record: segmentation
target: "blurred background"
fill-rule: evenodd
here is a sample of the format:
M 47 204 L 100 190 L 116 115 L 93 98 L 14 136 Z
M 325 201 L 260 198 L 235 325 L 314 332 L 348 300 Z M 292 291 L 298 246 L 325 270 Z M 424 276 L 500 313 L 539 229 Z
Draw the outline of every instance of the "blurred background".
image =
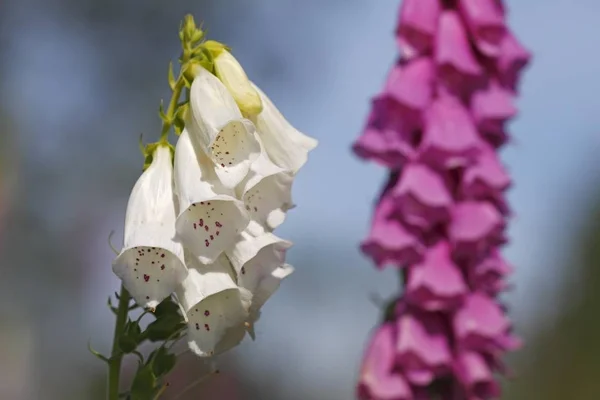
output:
M 364 346 L 381 312 L 370 298 L 374 293 L 385 299 L 398 287 L 393 271 L 377 272 L 356 248 L 368 229 L 372 203 L 386 174 L 382 168 L 357 161 L 348 148 L 363 126 L 371 97 L 379 91 L 397 53 L 393 36 L 399 0 L 135 0 L 0 0 L 0 400 L 91 400 L 104 398 L 105 366 L 86 351 L 88 339 L 99 351 L 109 352 L 114 320 L 105 298 L 119 287 L 110 267 L 113 255 L 106 241 L 110 230 L 116 230 L 114 244 L 121 242 L 126 201 L 143 163 L 136 143 L 141 132 L 148 141 L 159 136 L 158 103 L 168 96 L 167 63 L 178 56 L 177 28 L 185 12 L 205 22 L 209 37 L 229 44 L 251 78 L 270 96 L 293 125 L 321 141 L 293 187 L 296 207 L 278 234 L 295 242 L 289 260 L 298 268 L 265 307 L 254 343 L 248 339 L 219 362 L 222 374 L 199 385 L 183 399 L 351 400 Z M 511 278 L 515 288 L 506 295 L 516 326 L 528 345 L 510 360 L 518 379 L 507 382 L 504 399 L 584 400 L 600 398 L 600 167 L 600 96 L 600 58 L 594 38 L 600 36 L 600 3 L 596 0 L 508 0 L 511 27 L 534 54 L 534 62 L 524 75 L 519 117 L 511 124 L 514 141 L 502 153 L 516 184 L 508 196 L 516 213 L 510 225 L 511 244 L 504 251 L 517 270 Z M 205 371 L 202 362 L 188 354 L 173 372 L 166 400 Z M 124 376 L 130 376 L 136 364 L 128 359 Z

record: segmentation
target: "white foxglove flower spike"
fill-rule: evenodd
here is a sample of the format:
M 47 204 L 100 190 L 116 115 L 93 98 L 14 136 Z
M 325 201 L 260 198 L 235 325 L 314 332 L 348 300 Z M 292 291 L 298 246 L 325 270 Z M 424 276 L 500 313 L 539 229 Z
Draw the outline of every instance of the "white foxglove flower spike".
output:
M 233 191 L 222 186 L 215 174 L 213 165 L 204 153 L 195 144 L 185 128 L 178 140 L 175 152 L 175 184 L 178 194 L 180 213 L 176 221 L 176 240 L 181 243 L 203 263 L 208 264 L 214 262 L 223 251 L 234 243 L 238 234 L 248 225 L 249 217 L 244 208 L 244 204 L 233 196 Z
M 169 296 L 187 275 L 187 270 L 183 261 L 183 249 L 181 245 L 173 241 L 176 218 L 172 184 L 173 174 L 171 151 L 168 147 L 159 145 L 154 152 L 152 162 L 136 183 L 130 196 L 127 208 L 124 235 L 124 248 L 114 261 L 112 267 L 115 274 L 122 280 L 125 287 L 139 305 L 148 308 L 154 308 L 165 298 Z
M 234 56 L 228 51 L 223 48 L 215 58 L 214 62 L 215 74 L 227 88 L 236 102 L 243 114 L 248 115 L 258 115 L 262 110 L 262 104 L 260 96 L 252 86 L 243 68 Z
M 215 164 L 215 171 L 223 185 L 229 188 L 233 188 L 243 180 L 248 172 L 250 165 L 260 154 L 260 148 L 254 136 L 255 128 L 251 121 L 244 119 L 234 99 L 218 78 L 204 68 L 198 66 L 195 71 L 195 76 L 190 91 L 190 113 L 187 125 L 190 134 L 196 137 L 203 150 Z
M 259 94 L 261 98 L 264 110 L 253 119 L 263 144 L 271 160 L 280 167 L 292 171 L 295 175 L 301 167 L 306 163 L 308 156 L 308 152 L 314 149 L 318 144 L 317 140 L 302 133 L 293 127 L 285 118 L 270 100 L 256 85 L 252 84 L 254 88 Z
M 257 230 L 251 228 L 241 233 L 235 245 L 226 251 L 227 256 L 236 272 L 238 285 L 251 291 L 253 295 L 250 311 L 250 321 L 258 320 L 260 309 L 268 299 L 277 289 L 281 280 L 293 272 L 293 268 L 285 263 L 286 252 L 293 244 L 268 232 L 257 235 Z
M 186 261 L 189 271 L 188 275 L 176 292 L 177 298 L 184 313 L 188 326 L 187 338 L 190 349 L 199 356 L 207 357 L 219 354 L 237 345 L 243 339 L 245 332 L 244 322 L 248 319 L 248 312 L 253 295 L 247 290 L 236 285 L 231 275 L 233 271 L 226 257 L 222 256 L 214 264 L 204 265 L 191 255 L 186 254 Z
M 236 195 L 244 201 L 245 207 L 252 219 L 271 231 L 284 222 L 286 216 L 286 212 L 293 207 L 291 195 L 291 188 L 294 177 L 292 173 L 277 166 L 270 160 L 264 148 L 261 143 L 261 153 L 257 159 L 252 163 L 250 170 L 247 176 L 236 188 Z

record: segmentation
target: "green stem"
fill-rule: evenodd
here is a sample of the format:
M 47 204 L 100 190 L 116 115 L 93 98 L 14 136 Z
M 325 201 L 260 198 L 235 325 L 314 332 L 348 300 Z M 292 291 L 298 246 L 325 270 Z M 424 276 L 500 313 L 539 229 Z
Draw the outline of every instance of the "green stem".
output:
M 113 343 L 111 355 L 109 363 L 108 386 L 108 400 L 119 400 L 119 382 L 121 366 L 123 355 L 119 348 L 119 339 L 126 323 L 129 310 L 130 295 L 123 285 L 121 285 L 120 294 L 115 327 L 113 339 Z
M 163 121 L 160 140 L 166 142 L 169 131 L 172 125 L 175 118 L 175 114 L 179 99 L 182 91 L 185 86 L 185 82 L 183 78 L 183 73 L 178 78 L 174 89 L 167 109 L 165 113 L 167 117 L 167 121 Z

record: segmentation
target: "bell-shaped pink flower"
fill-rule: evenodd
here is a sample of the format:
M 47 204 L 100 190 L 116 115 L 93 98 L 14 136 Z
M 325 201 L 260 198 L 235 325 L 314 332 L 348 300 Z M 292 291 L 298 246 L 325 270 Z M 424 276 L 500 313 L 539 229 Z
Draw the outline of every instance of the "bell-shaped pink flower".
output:
M 371 231 L 368 237 L 361 245 L 361 250 L 366 254 L 370 256 L 380 268 L 387 264 L 393 264 L 397 266 L 402 266 L 418 262 L 422 257 L 424 247 L 419 238 L 408 231 L 399 220 L 393 217 L 393 213 L 395 202 L 391 195 L 384 195 L 378 205 L 376 209 L 372 225 Z
M 411 59 L 417 55 L 429 53 L 433 47 L 435 35 L 438 27 L 438 22 L 441 9 L 440 0 L 404 0 L 401 5 L 399 21 L 398 27 L 396 32 L 398 43 L 401 49 L 402 53 L 407 59 Z
M 497 58 L 497 68 L 501 82 L 503 85 L 516 91 L 521 72 L 525 66 L 529 63 L 531 56 L 530 52 L 523 47 L 512 33 L 507 31 L 502 41 L 499 54 Z
M 454 93 L 461 96 L 469 92 L 481 80 L 483 72 L 482 67 L 478 62 L 471 48 L 464 26 L 457 11 L 447 10 L 441 13 L 436 39 L 435 52 L 435 61 L 438 66 L 441 82 Z
M 500 51 L 500 45 L 506 31 L 503 12 L 501 6 L 497 0 L 458 0 L 458 7 L 474 42 L 480 52 L 485 55 L 493 57 L 498 55 Z
M 436 375 L 451 370 L 452 354 L 448 339 L 448 333 L 439 316 L 432 313 L 425 313 L 412 310 L 402 313 L 397 320 L 398 337 L 396 347 L 397 364 L 402 366 L 402 370 L 409 381 L 416 385 L 423 386 L 432 382 Z
M 488 86 L 473 93 L 471 100 L 471 112 L 475 123 L 480 132 L 496 146 L 503 144 L 506 139 L 505 126 L 506 122 L 515 116 L 517 111 L 513 104 L 514 94 L 510 91 L 504 88 L 495 81 L 491 81 Z
M 422 309 L 431 311 L 442 310 L 449 310 L 454 309 L 462 303 L 464 296 L 469 290 L 457 265 L 455 265 L 451 259 L 449 245 L 445 242 L 439 242 L 425 254 L 423 261 L 410 267 L 406 287 L 406 297 L 407 301 Z
M 456 376 L 462 387 L 456 398 L 473 400 L 478 399 L 490 399 L 500 397 L 500 386 L 496 381 L 490 368 L 483 357 L 479 354 L 474 352 L 466 352 L 459 355 L 456 359 L 454 370 Z
M 449 208 L 453 201 L 451 196 L 441 176 L 425 165 L 421 164 L 411 163 L 404 168 L 402 175 L 397 184 L 393 190 L 393 195 L 396 200 L 396 206 L 398 211 L 407 223 L 424 230 L 428 229 L 435 224 L 443 222 L 449 218 Z
M 371 340 L 361 370 L 358 388 L 358 398 L 366 400 L 414 400 L 410 386 L 403 376 L 394 371 L 395 353 L 395 343 L 396 329 L 393 323 L 387 323 L 380 327 Z
M 511 184 L 511 180 L 501 163 L 496 153 L 488 146 L 483 146 L 475 163 L 469 166 L 464 172 L 460 187 L 462 198 L 472 200 L 490 200 L 502 213 L 507 214 L 509 209 L 503 194 L 504 191 L 509 188 Z
M 413 126 L 404 119 L 410 111 L 388 95 L 383 95 L 373 99 L 373 107 L 363 134 L 353 145 L 354 152 L 360 157 L 366 159 L 371 159 L 388 168 L 399 168 L 409 159 L 413 159 L 415 152 L 414 144 L 417 134 Z
M 451 221 L 448 227 L 448 235 L 454 249 L 454 252 L 457 257 L 470 259 L 477 258 L 479 254 L 483 253 L 488 249 L 506 242 L 503 233 L 505 222 L 498 210 L 491 203 L 485 202 L 466 201 L 458 204 L 452 209 L 451 216 Z
M 519 346 L 519 340 L 513 337 L 510 332 L 511 326 L 510 322 L 499 305 L 490 297 L 482 293 L 474 293 L 466 297 L 463 305 L 456 313 L 453 319 L 453 325 L 456 338 L 461 348 L 484 352 L 498 350 L 496 349 L 506 350 L 513 349 Z
M 470 116 L 465 108 L 457 98 L 448 95 L 436 99 L 426 113 L 424 134 L 419 150 L 422 161 L 441 168 L 450 168 L 470 164 L 478 153 L 481 141 Z

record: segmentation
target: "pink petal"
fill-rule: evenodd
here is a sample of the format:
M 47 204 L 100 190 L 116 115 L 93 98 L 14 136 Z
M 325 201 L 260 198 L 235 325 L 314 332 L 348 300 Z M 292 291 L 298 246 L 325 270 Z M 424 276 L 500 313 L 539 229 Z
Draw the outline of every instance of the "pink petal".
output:
M 439 174 L 422 164 L 410 163 L 403 169 L 401 177 L 393 191 L 393 194 L 396 199 L 396 205 L 403 218 L 407 223 L 423 229 L 428 229 L 435 224 L 445 221 L 449 218 L 449 207 L 452 203 L 452 198 L 442 179 Z
M 522 70 L 529 62 L 531 58 L 531 54 L 522 46 L 511 32 L 507 32 L 504 36 L 501 46 L 499 55 L 497 59 L 497 66 L 501 80 L 503 85 L 516 91 L 520 75 Z
M 449 10 L 442 13 L 440 19 L 440 23 L 436 39 L 435 60 L 439 68 L 441 78 L 452 91 L 458 94 L 462 95 L 469 91 L 481 80 L 483 71 L 481 66 L 476 59 L 472 51 L 467 35 L 457 12 Z
M 434 101 L 425 116 L 425 128 L 422 141 L 419 150 L 423 161 L 442 168 L 449 168 L 467 165 L 471 163 L 478 152 L 482 141 L 477 132 L 469 114 L 457 98 L 450 96 L 442 96 Z
M 476 259 L 490 248 L 506 242 L 503 233 L 505 222 L 498 210 L 491 204 L 487 202 L 466 201 L 455 205 L 451 212 L 451 221 L 448 227 L 448 234 L 455 251 L 455 255 L 472 259 Z
M 457 378 L 461 384 L 465 393 L 463 398 L 476 399 L 488 399 L 500 396 L 500 386 L 495 380 L 492 371 L 482 356 L 476 353 L 470 352 L 466 352 L 461 354 L 457 357 L 454 369 Z
M 397 63 L 389 74 L 385 89 L 386 93 L 392 98 L 406 107 L 420 114 L 431 102 L 434 76 L 434 65 L 430 58 L 426 57 L 422 57 L 411 61 L 407 63 Z
M 397 30 L 398 43 L 404 56 L 409 59 L 421 54 L 427 53 L 431 51 L 433 45 L 433 41 L 438 24 L 439 16 L 441 9 L 440 0 L 404 0 L 401 5 L 399 23 Z
M 373 101 L 373 107 L 364 132 L 353 146 L 354 151 L 359 157 L 373 160 L 389 168 L 399 168 L 409 159 L 413 158 L 415 151 L 413 145 L 417 133 L 413 127 L 408 125 L 410 110 L 400 104 L 387 95 L 377 97 Z
M 490 295 L 495 296 L 501 291 L 506 289 L 507 285 L 505 280 L 507 275 L 512 274 L 512 268 L 500 255 L 498 251 L 494 251 L 491 255 L 479 263 L 473 266 L 469 270 L 469 280 L 474 288 Z
M 410 387 L 403 377 L 398 373 L 393 371 L 395 356 L 395 326 L 391 323 L 387 323 L 380 327 L 371 340 L 362 365 L 358 388 L 358 394 L 360 399 L 371 400 L 412 400 L 412 395 Z
M 397 321 L 398 337 L 396 348 L 397 364 L 401 365 L 408 379 L 414 384 L 423 385 L 429 384 L 435 375 L 447 370 L 451 365 L 452 357 L 448 341 L 448 332 L 445 332 L 443 325 L 436 315 L 416 312 L 402 314 Z
M 459 0 L 458 7 L 474 40 L 477 47 L 483 54 L 494 57 L 498 55 L 500 51 L 500 45 L 506 31 L 503 12 L 497 0 Z
M 389 263 L 399 266 L 412 264 L 421 260 L 424 248 L 419 239 L 405 228 L 399 220 L 393 218 L 392 214 L 395 207 L 395 202 L 391 196 L 385 195 L 377 206 L 373 220 L 371 231 L 368 237 L 361 245 L 361 250 L 366 254 L 373 258 L 376 264 L 381 267 Z
M 444 242 L 440 242 L 424 254 L 425 258 L 421 263 L 411 266 L 409 270 L 408 279 L 406 287 L 406 297 L 408 301 L 422 309 L 431 311 L 452 309 L 458 307 L 461 303 L 464 295 L 468 292 L 468 288 L 465 283 L 459 268 L 451 261 L 449 245 Z
M 460 185 L 462 198 L 474 200 L 488 200 L 495 204 L 503 214 L 508 214 L 509 210 L 503 192 L 511 186 L 511 180 L 500 161 L 495 151 L 490 146 L 482 146 L 481 151 L 475 163 L 466 168 Z
M 471 111 L 476 125 L 478 129 L 486 134 L 501 135 L 504 131 L 504 126 L 507 121 L 516 115 L 517 111 L 513 104 L 514 94 L 503 88 L 496 82 L 492 81 L 487 87 L 474 93 L 471 102 Z
M 462 348 L 478 351 L 490 351 L 498 349 L 510 349 L 513 345 L 519 344 L 510 337 L 509 332 L 511 325 L 509 320 L 500 306 L 491 298 L 485 294 L 476 292 L 467 297 L 463 305 L 456 313 L 453 320 L 454 331 L 458 342 Z

